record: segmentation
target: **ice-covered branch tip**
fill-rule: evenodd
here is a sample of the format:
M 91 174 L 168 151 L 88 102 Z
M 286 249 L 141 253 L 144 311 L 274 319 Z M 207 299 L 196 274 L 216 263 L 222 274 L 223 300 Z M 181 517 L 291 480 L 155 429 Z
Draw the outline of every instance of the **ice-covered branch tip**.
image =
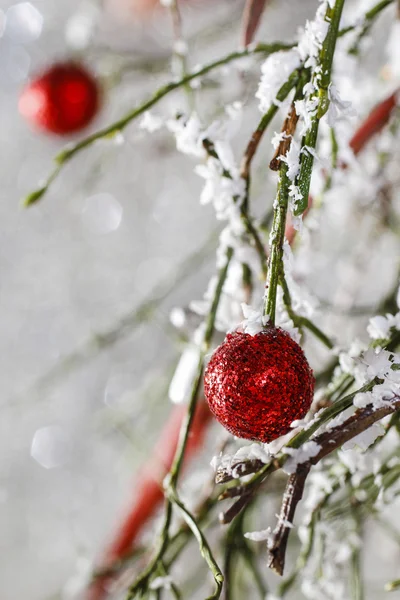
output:
M 184 86 L 194 80 L 205 75 L 211 71 L 234 61 L 251 55 L 260 54 L 268 55 L 280 51 L 290 49 L 294 44 L 277 43 L 267 44 L 260 43 L 252 47 L 233 52 L 221 58 L 211 62 L 191 73 L 185 75 L 176 81 L 172 81 L 158 89 L 148 100 L 144 102 L 121 118 L 110 125 L 92 134 L 73 145 L 64 149 L 55 158 L 56 166 L 46 181 L 37 189 L 26 197 L 23 203 L 26 206 L 36 203 L 47 191 L 60 172 L 62 167 L 72 159 L 77 154 L 82 150 L 90 146 L 98 140 L 102 139 L 111 138 L 120 133 L 132 122 L 147 111 L 162 99 L 170 93 Z

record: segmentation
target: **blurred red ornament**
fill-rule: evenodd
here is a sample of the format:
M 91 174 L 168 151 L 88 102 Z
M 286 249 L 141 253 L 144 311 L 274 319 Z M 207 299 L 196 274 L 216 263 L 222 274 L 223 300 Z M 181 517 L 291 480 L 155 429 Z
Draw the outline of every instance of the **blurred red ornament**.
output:
M 29 83 L 22 91 L 19 101 L 19 110 L 21 115 L 32 125 L 36 128 L 59 135 L 66 135 L 81 130 L 89 124 L 98 111 L 100 102 L 100 93 L 98 83 L 91 73 L 79 64 L 70 62 L 56 64 Z
M 283 329 L 271 327 L 253 336 L 246 333 L 237 332 L 227 335 L 226 340 L 213 354 L 205 374 L 205 394 L 211 410 L 218 421 L 235 436 L 262 442 L 269 442 L 287 433 L 293 421 L 304 417 L 309 409 L 313 398 L 314 382 L 313 373 L 301 348 Z

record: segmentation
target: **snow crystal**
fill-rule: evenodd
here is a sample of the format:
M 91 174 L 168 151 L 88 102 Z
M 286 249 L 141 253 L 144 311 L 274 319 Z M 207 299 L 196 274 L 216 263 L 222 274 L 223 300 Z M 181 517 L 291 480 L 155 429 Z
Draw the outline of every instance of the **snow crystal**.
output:
M 161 588 L 164 588 L 170 591 L 172 582 L 172 577 L 168 575 L 167 576 L 154 578 L 150 584 L 149 588 L 152 590 L 157 590 Z
M 353 117 L 357 114 L 353 107 L 352 102 L 348 101 L 342 100 L 336 87 L 331 83 L 328 89 L 328 96 L 330 100 L 330 103 L 327 115 L 328 124 L 332 127 L 334 127 L 339 119 Z
M 299 172 L 300 168 L 300 145 L 294 138 L 291 141 L 290 147 L 286 155 L 287 156 L 281 156 L 279 157 L 281 161 L 286 163 L 288 166 L 287 177 L 293 182 L 297 176 Z
M 274 149 L 276 149 L 278 148 L 280 143 L 285 139 L 289 137 L 289 135 L 285 132 L 279 132 L 281 133 L 274 132 L 274 135 L 271 140 L 271 144 L 273 145 Z
M 255 97 L 260 100 L 259 107 L 261 112 L 265 112 L 274 104 L 278 104 L 276 96 L 281 86 L 285 83 L 292 72 L 300 66 L 300 59 L 299 54 L 296 49 L 288 51 L 283 51 L 272 54 L 264 61 L 261 68 L 262 74 L 259 86 Z
M 375 423 L 366 430 L 344 444 L 341 448 L 345 451 L 354 448 L 356 445 L 364 451 L 366 451 L 370 445 L 372 445 L 378 437 L 382 436 L 385 432 L 385 428 L 383 427 L 381 423 Z
M 329 24 L 325 19 L 327 3 L 323 2 L 317 11 L 314 20 L 306 22 L 305 28 L 300 30 L 299 40 L 297 49 L 302 61 L 307 59 L 306 66 L 315 67 L 319 53 L 328 31 Z
M 286 447 L 284 449 L 285 454 L 291 456 L 286 461 L 283 467 L 282 467 L 285 473 L 290 474 L 294 473 L 299 465 L 307 462 L 311 458 L 315 457 L 320 452 L 321 448 L 316 442 L 311 440 L 312 441 L 305 442 L 301 447 L 297 449 Z
M 376 377 L 383 377 L 388 376 L 392 369 L 393 364 L 392 359 L 393 354 L 385 350 L 380 349 L 376 349 L 370 348 L 363 354 L 362 358 L 362 362 L 366 365 L 367 369 L 367 374 L 368 378 L 372 379 Z
M 139 128 L 147 131 L 151 133 L 158 130 L 163 126 L 164 122 L 161 117 L 154 114 L 147 110 L 144 114 L 142 119 L 139 125 Z
M 176 54 L 180 56 L 186 56 L 188 52 L 188 46 L 185 40 L 181 39 L 179 39 L 175 41 L 173 45 L 173 49 Z
M 186 315 L 184 310 L 180 307 L 174 307 L 171 311 L 169 316 L 171 324 L 178 329 L 182 328 L 185 324 L 186 322 Z
M 292 529 L 294 527 L 293 523 L 287 520 L 288 519 L 284 519 L 279 515 L 277 514 L 275 515 L 278 520 L 278 522 L 279 524 L 284 526 L 284 527 Z
M 368 333 L 372 339 L 388 339 L 392 327 L 399 329 L 400 327 L 400 312 L 395 315 L 388 314 L 385 316 L 379 315 L 371 318 L 368 325 L 367 329 Z
M 209 157 L 205 165 L 199 165 L 195 168 L 195 172 L 200 176 L 205 179 L 206 182 L 201 194 L 200 200 L 201 204 L 213 203 L 216 213 L 217 219 L 222 220 L 229 220 L 232 218 L 236 220 L 240 220 L 240 211 L 239 206 L 235 203 L 234 198 L 240 199 L 243 198 L 245 191 L 245 183 L 243 179 L 239 177 L 235 178 L 230 178 L 225 175 L 222 163 L 217 158 Z
M 271 535 L 271 529 L 269 526 L 267 529 L 258 531 L 250 532 L 245 533 L 244 536 L 246 538 L 257 542 L 269 540 L 269 539 Z
M 258 443 L 253 443 L 239 448 L 233 457 L 233 460 L 238 461 L 249 460 L 253 460 L 255 459 L 260 460 L 266 464 L 270 462 L 271 456 L 266 446 Z
M 181 152 L 195 157 L 204 158 L 206 157 L 206 152 L 203 146 L 203 142 L 205 134 L 198 116 L 195 112 L 187 120 L 183 117 L 176 119 L 171 119 L 167 121 L 167 126 L 169 130 L 175 134 L 177 149 Z
M 245 303 L 242 303 L 241 306 L 243 313 L 245 319 L 242 324 L 244 332 L 250 334 L 248 335 L 254 336 L 262 331 L 263 331 L 263 318 L 261 312 L 253 309 Z

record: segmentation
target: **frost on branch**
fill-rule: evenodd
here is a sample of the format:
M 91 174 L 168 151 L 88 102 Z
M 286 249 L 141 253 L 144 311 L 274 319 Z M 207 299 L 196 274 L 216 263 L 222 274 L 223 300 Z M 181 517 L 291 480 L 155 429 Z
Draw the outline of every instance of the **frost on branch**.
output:
M 299 53 L 295 50 L 285 52 L 281 52 L 271 55 L 266 59 L 261 68 L 262 75 L 256 95 L 259 100 L 259 108 L 261 112 L 265 112 L 274 104 L 280 104 L 276 98 L 276 96 L 280 88 L 286 81 L 291 73 L 300 66 L 300 58 Z

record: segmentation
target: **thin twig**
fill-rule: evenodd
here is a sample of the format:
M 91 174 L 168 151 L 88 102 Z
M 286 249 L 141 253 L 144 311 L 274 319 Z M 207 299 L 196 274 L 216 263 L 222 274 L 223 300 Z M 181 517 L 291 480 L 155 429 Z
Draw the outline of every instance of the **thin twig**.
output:
M 199 544 L 200 551 L 209 568 L 213 575 L 216 586 L 216 589 L 214 593 L 206 598 L 206 600 L 217 600 L 220 596 L 224 579 L 223 575 L 214 557 L 207 541 L 199 527 L 196 520 L 179 498 L 175 490 L 170 487 L 167 492 L 169 500 L 178 507 L 185 520 L 196 538 Z
M 400 579 L 396 579 L 398 580 L 394 580 L 385 584 L 384 589 L 385 591 L 390 592 L 394 591 L 400 588 Z
M 98 140 L 112 137 L 121 132 L 132 122 L 170 93 L 217 68 L 236 60 L 259 53 L 266 55 L 282 50 L 290 49 L 292 45 L 278 43 L 272 44 L 264 44 L 260 43 L 253 48 L 248 48 L 233 52 L 215 61 L 213 61 L 195 71 L 184 76 L 178 80 L 172 81 L 158 89 L 150 98 L 128 113 L 123 117 L 110 125 L 92 134 L 73 145 L 64 149 L 55 158 L 56 166 L 46 181 L 37 189 L 27 196 L 23 205 L 28 206 L 37 202 L 47 191 L 60 172 L 63 166 L 67 163 L 77 154 L 84 149 L 90 146 Z
M 400 409 L 400 399 L 394 398 L 385 405 L 377 409 L 370 405 L 357 411 L 342 424 L 323 433 L 312 440 L 321 448 L 316 455 L 298 466 L 293 476 L 299 475 L 298 485 L 299 492 L 288 494 L 284 498 L 281 514 L 289 514 L 292 522 L 298 502 L 301 498 L 302 493 L 307 475 L 312 465 L 315 465 L 330 454 L 386 416 L 391 414 Z M 287 540 L 291 530 L 287 525 L 282 527 L 278 526 L 269 546 L 269 566 L 281 576 L 284 569 Z M 283 466 L 289 457 L 283 449 L 279 465 Z
M 299 117 L 296 111 L 295 105 L 296 104 L 292 103 L 291 107 L 282 127 L 281 132 L 284 136 L 276 149 L 273 157 L 270 162 L 269 166 L 271 170 L 278 171 L 280 167 L 281 163 L 280 157 L 285 157 L 290 147 L 291 143 L 292 136 L 294 135 Z
M 293 527 L 293 521 L 297 505 L 302 498 L 306 479 L 311 468 L 311 464 L 304 464 L 299 466 L 296 472 L 289 477 L 283 497 L 281 508 L 277 525 L 272 535 L 268 542 L 268 567 L 275 571 L 278 575 L 282 575 L 284 566 L 286 549 L 287 543 L 291 528 Z
M 198 400 L 198 393 L 201 382 L 204 358 L 209 349 L 212 338 L 217 311 L 224 283 L 226 279 L 231 258 L 234 251 L 228 247 L 226 251 L 226 262 L 220 269 L 216 288 L 209 312 L 205 321 L 205 331 L 197 367 L 196 373 L 193 379 L 191 393 L 186 416 L 183 420 L 174 459 L 170 470 L 165 480 L 166 495 L 167 499 L 163 524 L 154 555 L 147 568 L 142 572 L 129 589 L 127 600 L 130 600 L 147 588 L 149 581 L 158 563 L 164 556 L 169 540 L 169 530 L 172 513 L 172 499 L 186 515 L 191 515 L 188 524 L 192 529 L 197 526 L 195 519 L 180 502 L 176 490 L 184 459 L 185 453 Z
M 273 225 L 272 225 L 270 253 L 269 259 L 264 301 L 263 314 L 264 319 L 271 325 L 275 325 L 275 319 L 277 288 L 282 271 L 283 247 L 285 230 L 286 218 L 288 207 L 290 181 L 287 174 L 288 168 L 287 163 L 282 163 L 280 169 L 277 196 L 275 203 Z
M 297 85 L 299 78 L 299 70 L 295 69 L 291 74 L 286 82 L 281 87 L 277 93 L 276 98 L 277 102 L 271 106 L 261 119 L 257 127 L 253 133 L 244 153 L 241 165 L 240 172 L 241 177 L 246 181 L 246 197 L 244 203 L 246 205 L 249 192 L 250 182 L 250 172 L 251 164 L 264 133 L 274 117 L 277 113 L 279 104 L 285 100 L 292 89 Z
M 239 197 L 233 197 L 234 203 L 239 203 L 240 215 L 244 226 L 247 233 L 252 239 L 260 261 L 261 272 L 265 275 L 266 273 L 267 258 L 266 251 L 258 230 L 249 214 L 248 197 L 243 200 Z M 214 145 L 209 139 L 203 139 L 203 146 L 210 157 L 214 158 L 222 164 Z M 232 179 L 232 173 L 225 168 L 222 168 L 222 176 L 228 179 Z

